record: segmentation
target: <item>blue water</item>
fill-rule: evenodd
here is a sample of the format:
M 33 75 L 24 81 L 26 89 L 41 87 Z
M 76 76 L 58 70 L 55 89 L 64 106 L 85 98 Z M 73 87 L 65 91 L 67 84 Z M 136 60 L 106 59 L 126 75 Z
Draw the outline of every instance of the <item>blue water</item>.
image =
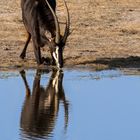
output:
M 45 140 L 43 139 L 51 140 L 86 140 L 84 139 L 93 140 L 140 140 L 140 76 L 136 75 L 124 75 L 120 70 L 104 71 L 97 72 L 77 70 L 65 70 L 62 72 L 55 72 L 54 74 L 51 72 L 39 72 L 36 75 L 36 70 L 26 70 L 25 72 L 27 82 L 30 89 L 30 94 L 26 94 L 25 85 L 23 79 L 18 71 L 14 72 L 0 72 L 0 90 L 1 88 L 0 97 L 0 140 Z

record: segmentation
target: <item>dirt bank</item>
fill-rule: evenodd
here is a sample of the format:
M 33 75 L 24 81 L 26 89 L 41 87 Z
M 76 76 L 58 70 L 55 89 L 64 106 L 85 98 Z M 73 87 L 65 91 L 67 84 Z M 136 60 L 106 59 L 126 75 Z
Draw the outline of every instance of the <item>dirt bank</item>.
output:
M 72 34 L 69 36 L 67 44 L 64 51 L 65 67 L 71 66 L 75 67 L 80 66 L 93 67 L 96 69 L 120 67 L 123 68 L 125 67 L 130 68 L 140 68 L 140 0 L 67 0 L 68 6 L 70 11 L 71 19 L 71 28 Z M 35 60 L 33 50 L 32 43 L 30 43 L 27 53 L 27 57 L 24 61 L 19 58 L 20 53 L 23 48 L 26 38 L 26 33 L 22 22 L 21 15 L 20 2 L 17 0 L 0 0 L 0 48 L 0 68 L 11 67 L 20 67 L 24 66 L 29 68 L 37 66 Z M 58 0 L 58 6 L 57 10 L 60 17 L 64 16 L 62 1 Z M 48 49 L 46 46 L 42 51 L 43 56 L 49 56 Z M 64 20 L 61 17 L 60 21 Z

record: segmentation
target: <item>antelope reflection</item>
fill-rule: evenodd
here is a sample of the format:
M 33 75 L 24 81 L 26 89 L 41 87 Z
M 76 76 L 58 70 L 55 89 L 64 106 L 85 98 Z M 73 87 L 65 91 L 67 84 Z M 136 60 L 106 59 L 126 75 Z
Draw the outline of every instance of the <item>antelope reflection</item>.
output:
M 65 95 L 62 83 L 63 79 L 63 72 L 54 70 L 52 72 L 50 79 L 46 88 L 40 85 L 42 71 L 41 70 L 37 70 L 36 73 L 34 80 L 32 92 L 32 95 L 28 84 L 27 78 L 26 80 L 26 75 L 25 71 L 21 71 L 20 73 L 25 85 L 26 91 L 26 96 L 25 103 L 24 103 L 21 115 L 21 119 L 20 126 L 21 124 L 22 137 L 49 137 L 50 135 L 53 131 L 58 114 L 59 109 L 60 101 L 63 103 L 65 114 L 64 118 L 65 122 L 64 129 L 66 130 L 68 122 L 68 103 L 65 97 Z

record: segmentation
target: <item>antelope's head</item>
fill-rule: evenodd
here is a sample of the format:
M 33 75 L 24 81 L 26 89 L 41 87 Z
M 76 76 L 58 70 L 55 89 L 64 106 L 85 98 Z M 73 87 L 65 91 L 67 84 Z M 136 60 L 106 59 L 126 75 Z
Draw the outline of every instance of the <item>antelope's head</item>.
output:
M 49 47 L 50 45 L 50 50 L 53 61 L 53 65 L 54 63 L 58 68 L 62 68 L 63 66 L 63 53 L 64 47 L 66 43 L 67 38 L 69 35 L 70 20 L 69 11 L 65 0 L 63 0 L 65 8 L 66 8 L 66 15 L 67 13 L 66 20 L 66 24 L 64 32 L 64 35 L 60 35 L 60 27 L 57 16 L 56 15 L 54 11 L 47 0 L 46 1 L 46 2 L 51 11 L 54 18 L 56 31 L 56 35 L 54 39 L 50 39 L 49 42 L 50 40 Z

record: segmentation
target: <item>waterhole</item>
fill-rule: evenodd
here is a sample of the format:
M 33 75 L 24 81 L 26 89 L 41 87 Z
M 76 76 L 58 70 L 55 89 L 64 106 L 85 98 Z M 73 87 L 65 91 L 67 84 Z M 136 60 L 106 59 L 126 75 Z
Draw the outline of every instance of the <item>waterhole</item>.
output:
M 93 140 L 136 140 L 140 139 L 140 75 L 122 71 L 120 70 L 95 71 L 66 69 L 62 71 L 50 70 L 27 70 L 7 72 L 3 71 L 0 72 L 0 139 L 5 140 L 86 140 L 84 139 Z

